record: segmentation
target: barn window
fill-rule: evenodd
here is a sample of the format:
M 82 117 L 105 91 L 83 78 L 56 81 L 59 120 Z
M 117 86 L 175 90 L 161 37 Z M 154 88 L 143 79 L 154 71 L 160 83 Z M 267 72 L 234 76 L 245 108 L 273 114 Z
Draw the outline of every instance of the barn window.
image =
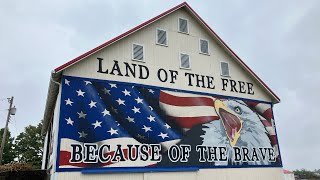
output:
M 187 69 L 191 69 L 190 58 L 190 56 L 188 54 L 180 53 L 180 68 Z
M 188 34 L 189 32 L 188 24 L 188 20 L 187 19 L 179 18 L 178 21 L 178 28 L 179 32 Z
M 199 41 L 199 45 L 200 53 L 208 55 L 209 53 L 209 42 L 207 40 L 201 39 Z
M 139 44 L 133 44 L 132 49 L 133 47 L 132 52 L 132 59 L 135 60 L 140 61 L 144 61 L 144 46 Z
M 156 32 L 156 44 L 167 46 L 168 45 L 167 42 L 168 40 L 167 31 L 166 31 L 162 29 L 157 29 Z
M 221 75 L 224 76 L 230 76 L 229 68 L 229 64 L 226 62 L 221 62 L 220 65 Z

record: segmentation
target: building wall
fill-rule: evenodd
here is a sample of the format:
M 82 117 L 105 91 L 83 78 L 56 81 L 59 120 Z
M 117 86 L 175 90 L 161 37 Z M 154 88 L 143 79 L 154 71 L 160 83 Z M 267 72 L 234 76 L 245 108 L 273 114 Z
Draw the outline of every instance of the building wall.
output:
M 181 89 L 238 97 L 271 102 L 270 98 L 260 86 L 252 79 L 250 74 L 243 70 L 235 60 L 231 58 L 199 24 L 184 10 L 180 9 L 131 35 L 105 48 L 93 55 L 88 57 L 64 71 L 64 75 L 84 77 L 129 82 Z M 111 69 L 113 65 L 113 60 L 119 61 L 120 68 L 125 66 L 121 62 L 134 63 L 144 65 L 148 67 L 150 71 L 150 76 L 147 80 L 143 79 L 97 73 L 98 64 L 97 57 L 104 58 L 103 65 L 105 69 Z M 254 91 L 254 95 L 231 92 L 230 90 L 222 91 L 220 71 L 220 61 L 224 61 L 229 63 L 230 68 L 231 80 L 241 81 L 253 83 Z M 192 87 L 188 86 L 187 77 L 183 77 L 185 72 L 211 76 L 215 77 L 215 89 L 200 88 L 195 86 Z M 175 70 L 179 71 L 177 82 L 173 84 L 168 81 L 164 83 L 157 80 L 157 70 L 161 68 L 168 70 Z M 132 43 L 138 43 L 144 45 L 145 51 L 145 62 L 132 61 Z M 166 29 L 168 33 L 168 47 L 156 45 L 156 28 Z M 179 53 L 181 52 L 189 54 L 191 59 L 191 70 L 180 69 Z M 189 35 L 178 32 L 178 17 L 189 19 Z M 199 38 L 209 40 L 209 55 L 204 55 L 199 53 Z
M 196 21 L 185 11 L 180 9 L 137 32 L 105 48 L 70 67 L 63 71 L 63 75 L 120 81 L 164 87 L 222 95 L 271 102 L 271 98 L 256 81 L 252 79 L 249 73 L 240 68 L 239 64 L 228 55 L 215 41 L 206 31 L 202 29 Z M 195 172 L 146 173 L 100 174 L 95 174 L 85 175 L 80 172 L 57 172 L 53 175 L 53 179 L 119 179 L 138 180 L 147 179 L 183 179 L 187 180 L 214 179 L 262 179 L 270 179 L 279 180 L 283 178 L 281 168 L 236 168 L 232 169 L 201 169 Z M 113 63 L 113 59 L 119 61 L 119 66 L 124 70 L 124 66 L 122 62 L 140 64 L 148 67 L 150 71 L 150 77 L 147 79 L 142 79 L 130 77 L 98 73 L 98 64 L 97 57 L 104 59 L 102 68 L 111 70 Z M 222 91 L 220 71 L 220 61 L 228 62 L 232 79 L 238 81 L 253 83 L 254 95 L 231 92 L 230 90 Z M 186 72 L 215 77 L 214 83 L 215 89 L 202 88 L 194 86 L 188 86 L 187 78 L 183 76 Z M 157 77 L 157 71 L 160 67 L 166 70 L 177 70 L 179 73 L 176 83 L 160 82 Z M 132 61 L 132 43 L 143 44 L 145 49 L 145 62 Z M 156 28 L 167 29 L 168 37 L 168 47 L 156 45 Z M 181 52 L 189 54 L 191 59 L 191 70 L 180 69 L 179 53 Z M 178 17 L 189 19 L 189 35 L 185 34 L 179 33 L 177 29 Z M 199 38 L 209 40 L 209 55 L 204 55 L 199 53 Z M 55 121 L 58 121 L 59 113 L 55 113 Z M 58 131 L 58 126 L 54 126 L 57 133 Z M 54 146 L 56 156 L 56 146 Z M 61 104 L 57 103 L 58 108 Z
M 82 174 L 78 172 L 65 172 L 57 174 L 57 179 L 80 180 L 80 179 L 93 180 L 100 180 L 104 179 L 113 180 L 153 180 L 172 179 L 195 180 L 208 180 L 206 179 L 215 180 L 246 180 L 250 179 L 255 180 L 283 180 L 282 168 L 236 168 L 234 169 L 202 169 L 198 171 L 194 172 L 171 172 L 151 173 L 117 174 Z

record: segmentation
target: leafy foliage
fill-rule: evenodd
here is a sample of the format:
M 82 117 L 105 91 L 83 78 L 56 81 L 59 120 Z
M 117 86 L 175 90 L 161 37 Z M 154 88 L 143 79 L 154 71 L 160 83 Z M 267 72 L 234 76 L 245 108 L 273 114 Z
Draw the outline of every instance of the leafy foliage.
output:
M 18 162 L 27 163 L 28 163 L 32 164 L 34 168 L 40 169 L 41 165 L 43 150 L 43 138 L 41 135 L 42 122 L 41 122 L 36 126 L 34 126 L 30 125 L 26 127 L 24 132 L 20 133 L 17 137 L 15 141 L 15 150 L 17 154 Z
M 316 170 L 315 172 L 309 171 L 305 169 L 300 169 L 302 170 L 296 170 L 295 169 L 294 174 L 300 178 L 307 179 L 315 178 L 319 178 L 320 177 L 315 174 Z
M 10 134 L 9 128 L 6 136 L 6 140 L 3 151 L 3 155 L 2 164 L 6 164 L 14 161 L 15 155 L 14 147 L 13 143 L 14 139 L 15 138 L 11 137 L 11 132 Z M 0 129 L 0 145 L 2 141 L 3 131 L 4 133 L 4 128 Z

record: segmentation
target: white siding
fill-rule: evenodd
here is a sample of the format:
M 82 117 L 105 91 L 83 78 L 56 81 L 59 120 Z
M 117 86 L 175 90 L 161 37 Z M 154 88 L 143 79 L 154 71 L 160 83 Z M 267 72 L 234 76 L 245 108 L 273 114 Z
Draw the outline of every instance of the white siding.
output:
M 80 180 L 84 179 L 89 180 L 100 180 L 104 179 L 113 180 L 169 180 L 202 180 L 250 180 L 248 179 L 257 180 L 283 180 L 282 168 L 237 168 L 233 169 L 202 169 L 196 172 L 177 172 L 145 173 L 133 173 L 129 174 L 129 173 L 123 174 L 125 173 L 119 174 L 82 174 L 79 172 L 63 172 L 57 174 L 57 179 L 72 180 Z
M 211 93 L 266 101 L 271 101 L 270 97 L 266 94 L 265 90 L 262 90 L 261 86 L 252 79 L 250 74 L 243 70 L 235 60 L 231 58 L 191 16 L 184 10 L 180 9 L 148 26 L 121 40 L 103 49 L 65 70 L 63 74 L 66 75 L 111 80 L 153 85 L 162 87 L 166 87 Z M 123 66 L 122 62 L 141 64 L 147 66 L 150 71 L 150 77 L 146 80 L 142 80 L 135 78 L 123 77 L 97 73 L 98 65 L 97 56 L 104 59 L 103 65 L 105 70 L 107 68 L 111 69 L 114 60 L 119 61 L 120 67 Z M 254 95 L 242 94 L 228 91 L 222 91 L 220 69 L 220 61 L 228 62 L 232 80 L 254 83 Z M 210 89 L 200 88 L 195 86 L 189 87 L 187 82 L 188 78 L 184 76 L 184 72 L 194 73 L 203 75 L 214 76 L 216 86 L 214 90 Z M 165 83 L 160 82 L 157 78 L 157 70 L 160 68 L 175 70 L 179 71 L 178 79 L 175 84 L 170 84 L 169 81 Z M 131 61 L 132 47 L 132 43 L 136 43 L 143 44 L 145 49 L 145 63 L 141 62 Z M 156 28 L 166 29 L 168 34 L 168 47 L 156 45 Z M 179 68 L 180 64 L 179 57 L 180 52 L 186 53 L 190 55 L 192 67 L 191 70 L 184 70 Z M 179 17 L 187 18 L 189 25 L 189 34 L 178 33 L 177 25 Z M 209 40 L 209 49 L 210 55 L 204 55 L 199 53 L 199 38 L 205 39 Z

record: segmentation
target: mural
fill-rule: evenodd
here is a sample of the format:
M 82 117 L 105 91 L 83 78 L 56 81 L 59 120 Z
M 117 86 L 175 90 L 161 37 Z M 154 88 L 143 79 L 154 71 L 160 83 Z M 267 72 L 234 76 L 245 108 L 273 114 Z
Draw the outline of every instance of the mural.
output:
M 187 93 L 155 87 L 119 82 L 64 76 L 62 80 L 62 86 L 60 116 L 57 170 L 74 170 L 84 168 L 138 167 L 197 167 L 202 168 L 251 166 L 281 166 L 281 161 L 278 150 L 276 134 L 272 124 L 273 118 L 271 105 L 254 101 L 246 101 L 199 94 Z

